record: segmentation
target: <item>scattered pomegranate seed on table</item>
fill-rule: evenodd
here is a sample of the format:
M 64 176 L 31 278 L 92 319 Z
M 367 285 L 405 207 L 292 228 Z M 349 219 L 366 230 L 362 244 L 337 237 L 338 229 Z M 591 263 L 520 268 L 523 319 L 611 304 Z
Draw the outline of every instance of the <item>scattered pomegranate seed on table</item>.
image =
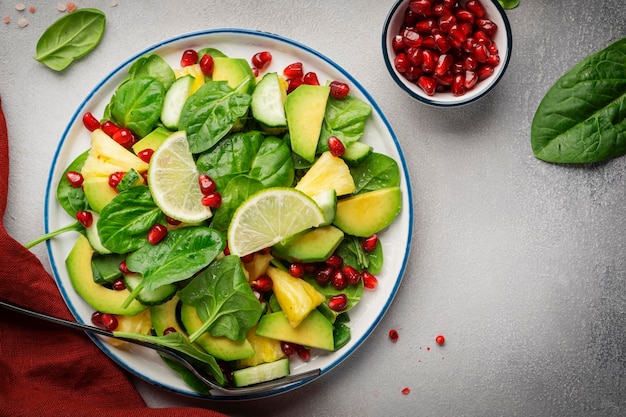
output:
M 435 340 L 438 345 L 443 345 L 445 342 L 445 337 L 443 335 L 440 335 L 436 336 Z
M 406 387 L 402 389 L 401 392 L 403 395 L 407 395 L 410 394 L 410 388 Z
M 390 340 L 394 342 L 396 342 L 399 338 L 399 334 L 397 330 L 395 329 L 391 329 L 388 335 Z

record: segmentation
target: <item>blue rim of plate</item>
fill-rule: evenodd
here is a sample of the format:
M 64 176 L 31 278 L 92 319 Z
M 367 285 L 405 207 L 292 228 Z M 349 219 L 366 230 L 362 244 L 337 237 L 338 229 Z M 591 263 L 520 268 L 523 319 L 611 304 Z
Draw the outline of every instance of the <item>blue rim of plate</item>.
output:
M 404 0 L 397 0 L 390 10 L 383 24 L 382 39 L 382 47 L 383 59 L 390 75 L 398 86 L 409 95 L 420 102 L 437 107 L 457 107 L 472 103 L 487 95 L 500 81 L 506 71 L 511 57 L 511 52 L 513 47 L 512 34 L 512 29 L 505 11 L 497 0 L 487 0 L 497 8 L 503 20 L 506 29 L 507 49 L 506 59 L 500 63 L 500 68 L 495 78 L 490 80 L 491 84 L 484 90 L 470 99 L 447 102 L 437 101 L 416 93 L 406 86 L 404 82 L 397 74 L 393 65 L 393 60 L 387 59 L 390 55 L 387 45 L 387 39 L 391 21 L 399 7 L 408 1 Z
M 164 384 L 139 372 L 112 352 L 110 346 L 95 336 L 90 336 L 94 343 L 121 367 L 130 373 L 151 384 L 179 394 L 202 399 L 221 400 L 240 400 L 269 397 L 298 388 L 328 373 L 346 359 L 362 344 L 378 325 L 389 308 L 401 284 L 410 252 L 412 236 L 413 202 L 411 186 L 405 158 L 397 138 L 389 122 L 376 102 L 357 80 L 332 60 L 313 49 L 290 39 L 272 33 L 238 28 L 219 28 L 191 32 L 170 38 L 148 47 L 129 58 L 112 71 L 90 91 L 74 113 L 64 131 L 62 137 L 53 157 L 46 187 L 44 214 L 44 225 L 45 233 L 49 233 L 50 203 L 52 196 L 54 180 L 59 155 L 72 127 L 80 120 L 85 107 L 94 96 L 108 81 L 131 63 L 146 54 L 173 43 L 200 36 L 223 34 L 235 34 L 268 39 L 295 47 L 320 59 L 346 77 L 366 98 L 380 118 L 388 132 L 398 153 L 402 169 L 401 176 L 405 183 L 408 205 L 402 209 L 408 211 L 408 224 L 406 248 L 402 264 L 394 285 L 388 298 L 381 310 L 358 341 L 348 350 L 344 351 L 320 372 L 320 376 L 261 394 L 241 396 L 202 395 L 192 390 L 184 391 Z M 51 241 L 46 241 L 46 247 L 55 282 L 70 311 L 78 321 L 82 321 L 80 315 L 72 303 L 62 282 L 53 254 Z

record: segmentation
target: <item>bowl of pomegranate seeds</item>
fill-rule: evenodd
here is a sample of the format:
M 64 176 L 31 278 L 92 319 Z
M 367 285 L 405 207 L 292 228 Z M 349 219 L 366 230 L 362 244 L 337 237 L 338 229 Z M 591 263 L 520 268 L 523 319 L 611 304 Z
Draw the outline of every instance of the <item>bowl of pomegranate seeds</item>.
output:
M 460 106 L 475 101 L 490 92 L 503 76 L 509 61 L 512 45 L 511 27 L 504 11 L 497 0 L 398 0 L 392 8 L 385 21 L 382 38 L 383 53 L 386 65 L 394 81 L 413 98 L 430 105 L 444 107 Z

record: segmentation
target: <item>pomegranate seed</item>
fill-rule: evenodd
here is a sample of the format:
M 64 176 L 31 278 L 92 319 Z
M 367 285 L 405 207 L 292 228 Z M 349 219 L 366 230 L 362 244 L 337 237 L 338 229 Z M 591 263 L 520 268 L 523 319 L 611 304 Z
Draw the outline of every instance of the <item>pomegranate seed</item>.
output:
M 148 231 L 147 240 L 151 245 L 155 245 L 162 241 L 166 236 L 169 230 L 163 224 L 159 223 L 155 223 Z
M 492 43 L 493 43 L 490 37 L 485 32 L 481 30 L 478 30 L 474 32 L 473 37 L 474 41 L 485 44 Z
M 343 265 L 343 260 L 341 256 L 336 254 L 332 254 L 325 262 L 325 264 L 330 266 L 334 268 L 341 268 Z
M 314 85 L 319 86 L 320 84 L 316 73 L 314 72 L 307 72 L 303 77 L 303 83 L 309 85 Z
M 137 155 L 141 160 L 147 163 L 149 163 L 153 154 L 154 154 L 154 150 L 150 148 L 146 148 L 138 152 Z
M 423 49 L 428 49 L 435 50 L 437 47 L 435 40 L 433 36 L 425 36 L 423 39 L 422 45 Z
M 312 274 L 316 273 L 317 271 L 318 265 L 317 265 L 314 263 L 305 263 L 303 265 L 305 273 Z
M 260 292 L 269 292 L 273 287 L 273 282 L 271 278 L 267 275 L 263 274 L 251 283 L 252 288 Z
M 426 15 L 431 13 L 432 1 L 433 0 L 412 0 L 409 4 L 409 9 L 413 12 L 417 14 L 422 14 Z
M 399 334 L 397 330 L 395 329 L 391 329 L 388 334 L 391 341 L 396 342 L 399 338 Z
M 348 285 L 356 285 L 361 279 L 361 275 L 359 271 L 355 268 L 349 265 L 345 265 L 342 270 L 344 275 L 346 278 Z
M 223 250 L 225 256 L 229 256 L 230 254 L 230 250 L 228 244 L 228 243 L 227 241 L 225 246 L 224 251 Z
M 485 18 L 481 18 L 476 21 L 476 25 L 483 31 L 488 35 L 493 38 L 497 31 L 497 26 L 494 22 L 489 19 Z
M 472 70 L 472 71 L 476 69 L 478 65 L 478 63 L 475 58 L 471 56 L 467 56 L 464 60 L 462 65 L 464 70 Z
M 344 98 L 344 97 L 348 95 L 349 91 L 349 86 L 345 83 L 337 81 L 333 81 L 329 84 L 330 90 L 330 95 L 338 99 Z
M 378 281 L 376 277 L 368 271 L 363 271 L 361 274 L 364 283 L 364 287 L 368 289 L 372 290 L 376 288 L 378 284 Z
M 220 193 L 216 191 L 214 192 L 203 196 L 201 201 L 204 206 L 212 208 L 218 208 L 221 206 L 222 202 L 222 197 Z
M 491 54 L 485 63 L 490 66 L 492 67 L 496 67 L 500 62 L 500 58 L 499 54 L 495 53 L 496 54 Z
M 401 392 L 403 395 L 407 395 L 410 394 L 410 388 L 408 387 L 404 387 L 401 391 Z
M 438 61 L 438 56 L 434 51 L 429 49 L 422 50 L 422 55 L 423 61 L 421 66 L 423 71 L 426 73 L 434 73 L 436 69 Z
M 248 254 L 241 257 L 240 258 L 243 263 L 249 263 L 253 261 L 254 259 L 254 253 L 250 253 L 252 254 Z
M 124 261 L 121 261 L 118 267 L 120 271 L 124 274 L 127 274 L 131 272 L 129 269 L 128 269 L 126 260 L 122 260 Z
M 442 335 L 438 335 L 437 337 L 436 335 L 435 342 L 439 345 L 443 345 L 445 342 L 445 337 Z
M 438 22 L 434 19 L 426 19 L 424 20 L 418 21 L 415 26 L 415 30 L 420 33 L 430 34 L 436 26 Z
M 467 35 L 463 29 L 462 29 L 460 24 L 456 24 L 451 26 L 448 32 L 451 39 L 461 43 L 465 41 L 467 39 Z
M 392 49 L 397 53 L 401 52 L 406 46 L 403 41 L 403 39 L 402 35 L 398 34 L 397 36 L 396 34 L 392 40 Z
M 80 188 L 84 182 L 84 178 L 80 172 L 72 171 L 68 171 L 66 174 L 66 178 L 72 187 L 76 188 Z
M 328 305 L 331 310 L 338 312 L 342 311 L 347 307 L 348 303 L 348 299 L 346 295 L 342 293 L 330 297 L 328 301 Z
M 442 75 L 448 72 L 454 60 L 453 56 L 448 54 L 443 54 L 439 56 L 437 64 L 434 72 L 436 76 L 437 75 Z
M 295 344 L 287 342 L 281 341 L 280 343 L 282 352 L 288 357 L 292 357 L 296 353 L 296 349 Z
M 212 75 L 214 67 L 214 61 L 212 56 L 208 54 L 204 54 L 200 60 L 199 63 L 200 68 L 203 74 L 207 75 L 208 76 Z
M 348 284 L 348 283 L 347 279 L 342 270 L 335 270 L 331 277 L 331 284 L 334 288 L 338 290 L 342 290 L 346 288 Z
M 477 72 L 479 81 L 481 81 L 491 76 L 494 72 L 494 68 L 488 65 L 483 65 L 477 69 Z
M 163 334 L 164 336 L 171 333 L 175 333 L 178 331 L 173 327 L 169 327 L 163 330 Z
M 464 74 L 460 73 L 457 73 L 453 78 L 451 89 L 452 94 L 456 96 L 460 96 L 464 95 L 466 91 L 465 84 L 465 79 Z
M 410 64 L 406 53 L 402 52 L 397 55 L 394 59 L 394 65 L 396 69 L 399 73 L 405 73 L 408 71 Z M 415 49 L 416 51 L 420 51 L 416 48 Z M 421 52 L 420 55 L 421 57 Z
M 118 126 L 114 123 L 108 120 L 102 124 L 101 128 L 109 137 L 113 137 L 113 135 L 121 128 Z
M 126 286 L 123 278 L 117 278 L 112 284 L 112 289 L 117 291 L 121 291 L 127 288 L 126 287 Z
M 453 78 L 451 73 L 450 72 L 446 72 L 446 73 L 439 75 L 435 75 L 434 77 L 435 79 L 438 83 L 438 88 L 450 86 L 452 83 Z
M 166 215 L 165 218 L 166 221 L 169 225 L 176 226 L 180 225 L 182 223 L 180 220 L 174 219 Z
M 422 49 L 418 48 L 408 48 L 406 52 L 406 56 L 411 65 L 416 66 L 420 66 L 423 62 L 423 58 Z
M 86 228 L 88 228 L 92 226 L 93 222 L 93 215 L 90 211 L 84 210 L 80 210 L 76 212 L 76 219 Z
M 94 326 L 101 328 L 104 326 L 102 319 L 102 317 L 103 313 L 99 311 L 96 311 L 92 313 L 91 317 L 91 321 Z
M 262 255 L 266 255 L 270 253 L 271 253 L 272 248 L 270 247 L 266 247 L 256 252 Z
M 304 74 L 303 69 L 303 64 L 300 62 L 294 62 L 296 63 L 289 64 L 283 71 L 283 75 L 289 80 L 293 79 L 297 79 L 301 80 L 302 79 Z
M 470 0 L 465 3 L 465 8 L 472 12 L 477 18 L 482 18 L 485 14 L 486 12 L 483 5 L 481 4 L 479 0 Z
M 362 243 L 362 249 L 366 252 L 372 252 L 377 248 L 378 242 L 378 234 L 374 234 L 364 239 Z
M 330 266 L 326 266 L 321 268 L 315 273 L 315 278 L 318 284 L 322 285 L 322 286 L 326 285 L 331 281 L 331 277 L 334 273 L 334 269 Z
M 296 345 L 296 352 L 302 361 L 307 362 L 311 359 L 311 354 L 309 349 L 301 345 Z
M 443 54 L 447 53 L 452 47 L 452 45 L 448 37 L 441 34 L 434 34 L 433 37 L 436 46 L 439 51 Z
M 420 47 L 423 42 L 423 37 L 419 33 L 415 31 L 410 29 L 406 29 L 402 35 L 402 43 L 407 47 Z
M 473 13 L 468 10 L 462 9 L 460 9 L 456 11 L 455 16 L 458 21 L 465 22 L 472 24 L 474 23 L 475 17 Z
M 117 328 L 119 324 L 117 319 L 115 315 L 106 313 L 102 313 L 101 319 L 103 326 L 106 330 L 112 331 L 116 329 L 118 329 Z
M 259 76 L 260 73 L 258 68 L 253 68 L 255 67 L 251 68 L 254 76 L 255 78 Z
M 208 175 L 205 173 L 203 173 L 199 175 L 198 180 L 199 184 L 202 194 L 206 196 L 215 192 L 216 188 L 216 184 L 214 180 Z
M 116 189 L 119 184 L 123 178 L 125 174 L 125 172 L 115 172 L 111 174 L 110 173 L 108 183 L 111 188 Z
M 449 13 L 445 14 L 444 14 L 439 18 L 438 23 L 439 29 L 444 33 L 448 33 L 450 28 L 457 23 L 455 16 Z
M 327 141 L 329 149 L 331 155 L 335 157 L 339 157 L 343 156 L 346 150 L 346 149 L 343 143 L 340 139 L 335 136 L 331 135 L 328 139 Z
M 436 82 L 434 78 L 426 76 L 420 76 L 418 79 L 417 84 L 427 95 L 432 96 L 434 95 L 437 83 Z
M 303 80 L 301 79 L 293 78 L 295 79 L 289 79 L 288 82 L 288 86 L 287 93 L 289 93 L 296 89 L 298 87 L 303 84 Z
M 100 123 L 91 112 L 86 112 L 83 116 L 82 120 L 85 127 L 91 132 L 101 127 Z
M 270 52 L 268 51 L 264 51 L 254 54 L 251 60 L 252 65 L 256 68 L 260 70 L 264 69 L 270 64 L 272 60 L 272 56 Z
M 133 145 L 136 141 L 133 133 L 129 129 L 125 128 L 121 128 L 115 132 L 112 137 L 116 142 L 125 147 L 128 148 Z
M 474 57 L 479 63 L 483 63 L 486 62 L 489 58 L 489 52 L 487 48 L 484 44 L 474 43 L 473 47 L 472 45 L 471 56 Z
M 181 67 L 185 67 L 189 66 L 194 65 L 198 62 L 198 58 L 199 60 L 198 54 L 195 50 L 189 49 L 188 49 L 183 52 L 180 62 Z
M 303 264 L 301 263 L 291 263 L 289 267 L 289 274 L 295 277 L 300 278 L 304 276 L 305 274 L 305 268 Z
M 465 74 L 464 87 L 468 90 L 472 89 L 476 84 L 478 80 L 478 78 L 477 74 L 473 71 L 466 71 Z

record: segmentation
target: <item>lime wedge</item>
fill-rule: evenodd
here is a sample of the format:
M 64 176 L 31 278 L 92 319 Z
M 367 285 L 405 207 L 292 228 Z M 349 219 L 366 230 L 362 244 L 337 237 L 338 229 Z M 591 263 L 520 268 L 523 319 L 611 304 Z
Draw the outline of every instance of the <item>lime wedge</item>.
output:
M 198 181 L 199 173 L 196 166 L 184 131 L 178 131 L 169 136 L 157 149 L 151 158 L 148 173 L 148 182 L 150 191 L 157 206 L 169 217 L 187 223 L 196 223 L 210 218 L 212 214 L 211 209 L 203 205 L 201 201 L 203 196 Z
M 235 212 L 228 230 L 228 246 L 231 254 L 244 256 L 274 245 L 298 233 L 319 225 L 324 222 L 324 215 L 314 200 L 302 192 L 292 188 L 275 187 L 263 190 L 253 195 L 243 202 Z

